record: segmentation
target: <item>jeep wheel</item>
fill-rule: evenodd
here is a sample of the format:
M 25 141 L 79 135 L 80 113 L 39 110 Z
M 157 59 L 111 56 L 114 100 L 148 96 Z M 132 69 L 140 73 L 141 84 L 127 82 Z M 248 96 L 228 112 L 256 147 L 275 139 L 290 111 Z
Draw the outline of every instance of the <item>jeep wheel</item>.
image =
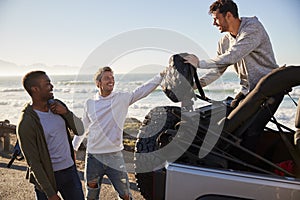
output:
M 158 151 L 161 147 L 162 144 L 159 141 L 159 137 L 163 135 L 166 130 L 176 130 L 176 124 L 180 121 L 181 115 L 181 110 L 179 107 L 167 106 L 163 107 L 157 107 L 153 109 L 147 114 L 139 131 L 138 138 L 136 143 L 135 156 L 135 167 L 136 173 L 137 185 L 141 193 L 145 199 L 155 200 L 160 199 L 164 199 L 164 188 L 165 172 L 164 165 L 167 160 L 167 156 L 162 153 Z

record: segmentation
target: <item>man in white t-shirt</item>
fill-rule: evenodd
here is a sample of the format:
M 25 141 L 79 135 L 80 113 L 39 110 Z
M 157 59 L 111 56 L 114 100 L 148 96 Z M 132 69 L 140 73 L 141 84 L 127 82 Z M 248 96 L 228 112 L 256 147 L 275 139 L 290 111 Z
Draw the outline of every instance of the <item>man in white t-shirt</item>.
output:
M 84 108 L 83 121 L 85 129 L 85 135 L 73 138 L 73 147 L 77 151 L 84 137 L 88 134 L 87 143 L 87 154 L 85 172 L 85 176 L 87 184 L 87 199 L 98 199 L 99 197 L 101 184 L 103 176 L 107 175 L 110 180 L 122 199 L 130 199 L 131 197 L 127 172 L 125 166 L 122 152 L 123 148 L 123 128 L 128 110 L 130 105 L 151 93 L 161 83 L 163 76 L 162 72 L 141 86 L 137 88 L 132 92 L 113 92 L 115 82 L 113 72 L 110 67 L 102 67 L 95 75 L 95 81 L 98 91 L 93 98 L 86 101 Z

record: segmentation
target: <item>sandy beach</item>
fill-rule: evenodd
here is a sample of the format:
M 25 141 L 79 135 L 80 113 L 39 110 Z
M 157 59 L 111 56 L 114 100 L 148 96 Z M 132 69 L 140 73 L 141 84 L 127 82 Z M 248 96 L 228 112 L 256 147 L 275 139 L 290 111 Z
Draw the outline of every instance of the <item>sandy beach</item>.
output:
M 35 198 L 34 193 L 34 189 L 33 185 L 28 182 L 25 178 L 26 168 L 26 164 L 23 159 L 23 161 L 14 161 L 13 165 L 9 168 L 5 167 L 10 160 L 11 159 L 2 152 L 1 151 L 0 158 L 0 200 L 24 200 L 22 199 L 30 200 L 34 200 Z M 100 198 L 110 200 L 117 200 L 117 194 L 107 178 L 104 178 L 101 188 L 101 194 Z M 139 192 L 136 185 L 134 174 L 129 173 L 130 185 L 132 194 L 134 199 L 138 200 L 142 200 L 144 199 Z M 83 179 L 83 170 L 82 166 L 84 165 L 83 161 L 77 161 L 78 169 L 82 183 L 83 188 L 85 191 L 85 187 Z
M 10 134 L 10 142 L 11 144 L 8 152 L 6 151 L 0 150 L 0 200 L 24 200 L 22 199 L 31 200 L 35 200 L 34 186 L 28 182 L 25 178 L 26 170 L 26 162 L 23 160 L 19 161 L 15 160 L 12 165 L 11 168 L 7 168 L 7 164 L 8 164 L 11 158 L 16 140 L 16 134 Z M 106 200 L 118 200 L 117 193 L 106 176 L 102 181 L 101 189 L 100 198 Z M 85 193 L 85 187 L 83 175 L 84 171 L 84 165 L 85 151 L 86 150 L 82 149 L 77 152 L 76 157 L 76 163 L 83 188 Z M 138 200 L 142 200 L 144 199 L 138 190 L 135 179 L 134 173 L 131 173 L 133 169 L 130 169 L 128 174 L 130 183 L 131 192 L 134 199 Z M 133 158 L 125 158 L 126 162 L 133 162 Z M 132 163 L 128 163 L 130 167 Z

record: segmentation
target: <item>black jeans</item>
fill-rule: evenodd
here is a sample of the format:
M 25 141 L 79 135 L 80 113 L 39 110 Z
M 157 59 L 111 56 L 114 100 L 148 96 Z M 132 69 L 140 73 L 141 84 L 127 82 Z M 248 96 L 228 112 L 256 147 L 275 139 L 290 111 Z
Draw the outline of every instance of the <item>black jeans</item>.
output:
M 66 169 L 54 172 L 56 181 L 57 188 L 64 200 L 84 200 L 84 196 L 80 179 L 79 178 L 76 167 L 74 164 L 73 166 Z M 45 193 L 35 188 L 36 195 L 36 199 L 39 200 L 46 200 L 48 199 Z

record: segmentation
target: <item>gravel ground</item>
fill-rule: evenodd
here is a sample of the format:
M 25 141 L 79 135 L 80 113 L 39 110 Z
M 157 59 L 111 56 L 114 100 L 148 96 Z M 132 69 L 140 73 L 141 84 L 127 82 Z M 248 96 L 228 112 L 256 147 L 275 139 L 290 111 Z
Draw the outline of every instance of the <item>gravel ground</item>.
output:
M 7 168 L 7 165 L 10 160 L 14 143 L 14 136 L 12 135 L 10 152 L 6 152 L 0 151 L 0 200 L 34 200 L 34 190 L 33 185 L 28 182 L 25 178 L 26 168 L 26 164 L 24 160 L 21 161 L 15 160 L 11 168 Z M 106 200 L 117 200 L 117 194 L 107 178 L 104 178 L 101 188 L 100 198 Z M 130 184 L 131 191 L 134 199 L 138 200 L 142 200 L 144 199 L 138 190 L 136 184 L 134 175 L 132 170 L 132 163 L 129 163 L 127 167 L 128 167 Z M 78 151 L 77 153 L 76 162 L 81 180 L 84 192 L 85 192 L 85 185 L 83 180 L 84 162 L 84 151 Z

